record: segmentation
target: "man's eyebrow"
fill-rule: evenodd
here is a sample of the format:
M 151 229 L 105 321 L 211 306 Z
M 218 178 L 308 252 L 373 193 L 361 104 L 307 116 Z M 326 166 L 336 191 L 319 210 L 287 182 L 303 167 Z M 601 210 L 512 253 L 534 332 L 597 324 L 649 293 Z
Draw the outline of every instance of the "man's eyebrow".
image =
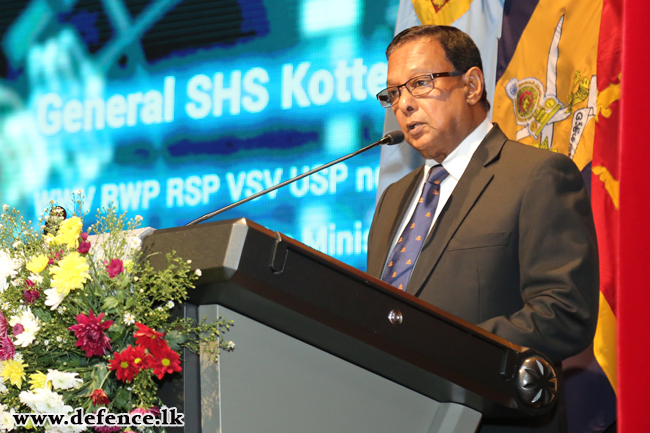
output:
M 427 75 L 427 76 L 431 74 L 428 69 L 418 69 L 411 72 L 410 76 L 407 81 L 419 76 Z M 393 82 L 389 79 L 387 79 L 387 87 L 394 87 L 398 85 L 404 84 L 404 82 L 397 83 L 393 84 Z

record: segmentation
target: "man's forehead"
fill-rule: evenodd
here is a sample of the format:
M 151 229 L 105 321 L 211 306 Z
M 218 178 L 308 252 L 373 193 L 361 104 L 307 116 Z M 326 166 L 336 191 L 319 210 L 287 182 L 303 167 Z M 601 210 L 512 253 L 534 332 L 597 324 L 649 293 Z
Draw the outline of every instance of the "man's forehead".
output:
M 388 61 L 388 82 L 392 84 L 397 84 L 391 81 L 402 80 L 408 75 L 407 79 L 414 76 L 436 72 L 446 72 L 431 69 L 444 68 L 449 64 L 446 58 L 445 53 L 441 45 L 437 40 L 430 38 L 423 38 L 410 41 L 405 43 L 396 48 L 392 53 Z

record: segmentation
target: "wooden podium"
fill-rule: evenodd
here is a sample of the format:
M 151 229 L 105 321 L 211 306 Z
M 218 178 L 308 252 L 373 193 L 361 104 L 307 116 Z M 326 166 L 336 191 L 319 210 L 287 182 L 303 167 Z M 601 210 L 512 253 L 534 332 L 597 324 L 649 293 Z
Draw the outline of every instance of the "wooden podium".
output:
M 222 354 L 218 366 L 201 361 L 198 356 L 186 352 L 183 373 L 160 388 L 167 406 L 177 406 L 185 415 L 185 432 L 229 433 L 318 433 L 439 432 L 474 433 L 482 417 L 536 416 L 551 410 L 556 401 L 557 381 L 552 364 L 541 354 L 502 339 L 292 239 L 247 220 L 241 219 L 155 231 L 143 241 L 144 254 L 175 252 L 203 273 L 182 312 L 188 317 L 213 319 L 221 315 L 236 323 L 225 338 L 236 343 L 235 351 Z M 149 257 L 154 267 L 165 267 L 164 253 Z

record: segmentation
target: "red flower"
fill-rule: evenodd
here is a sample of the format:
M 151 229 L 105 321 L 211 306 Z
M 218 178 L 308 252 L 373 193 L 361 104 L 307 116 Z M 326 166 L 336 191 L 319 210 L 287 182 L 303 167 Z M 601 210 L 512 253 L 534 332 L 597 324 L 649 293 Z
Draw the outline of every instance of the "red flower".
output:
M 158 379 L 162 379 L 166 373 L 172 374 L 174 372 L 178 372 L 182 371 L 182 367 L 180 365 L 180 358 L 178 354 L 167 346 L 165 349 L 161 349 L 153 356 L 149 359 L 149 367 L 153 368 L 153 374 L 158 376 Z
M 6 337 L 8 332 L 8 324 L 6 319 L 2 312 L 0 310 L 0 337 Z
M 0 361 L 9 360 L 14 358 L 15 352 L 15 348 L 11 340 L 8 336 L 3 336 L 5 337 L 0 337 Z
M 17 324 L 13 326 L 13 329 L 12 327 L 14 337 L 15 337 L 23 333 L 24 331 L 24 327 L 22 324 L 18 323 Z
M 141 347 L 133 347 L 130 345 L 120 353 L 114 353 L 114 359 L 110 361 L 109 370 L 116 371 L 117 379 L 127 382 L 131 382 L 135 376 L 137 374 L 143 369 L 148 367 L 150 357 L 145 353 L 145 349 Z
M 154 415 L 155 417 L 159 417 L 160 415 L 160 410 L 157 406 L 153 406 L 148 409 L 147 409 L 140 407 L 137 408 L 128 413 L 131 415 L 136 414 L 143 414 L 150 413 Z
M 91 309 L 88 316 L 81 314 L 76 316 L 78 324 L 67 328 L 71 331 L 74 331 L 77 342 L 75 345 L 86 351 L 87 358 L 96 355 L 101 356 L 105 354 L 107 349 L 111 349 L 110 338 L 106 336 L 104 332 L 113 324 L 113 320 L 108 320 L 102 323 L 103 313 L 96 317 Z
M 80 238 L 81 237 L 83 241 L 87 241 L 89 234 L 87 232 L 83 232 L 80 234 Z
M 107 267 L 107 271 L 111 279 L 118 275 L 120 273 L 124 272 L 124 269 L 122 260 L 118 259 L 113 259 L 109 262 L 111 263 L 105 262 L 104 262 Z
M 26 279 L 25 282 L 26 285 L 31 288 L 31 287 L 35 286 L 35 283 L 30 280 L 31 279 Z
M 108 397 L 105 392 L 101 389 L 95 389 L 91 394 L 90 396 L 92 400 L 93 405 L 96 406 L 102 404 L 106 405 L 110 403 L 110 401 Z
M 49 264 L 51 265 L 58 261 L 62 258 L 63 254 L 63 252 L 62 250 L 58 252 L 54 252 L 52 256 L 50 256 L 49 260 Z
M 39 291 L 37 290 L 24 290 L 23 295 L 24 300 L 29 304 L 33 304 L 37 300 L 39 299 L 41 295 Z
M 100 433 L 112 433 L 121 430 L 121 426 L 107 426 L 103 425 L 105 426 L 93 426 L 94 430 Z
M 157 332 L 143 324 L 136 322 L 135 326 L 139 329 L 134 333 L 134 337 L 138 340 L 136 340 L 136 344 L 143 347 L 147 349 L 152 353 L 165 348 L 168 348 L 168 344 L 164 339 L 164 333 Z
M 81 241 L 77 249 L 77 251 L 81 254 L 87 254 L 89 251 L 91 247 L 91 242 L 87 241 Z

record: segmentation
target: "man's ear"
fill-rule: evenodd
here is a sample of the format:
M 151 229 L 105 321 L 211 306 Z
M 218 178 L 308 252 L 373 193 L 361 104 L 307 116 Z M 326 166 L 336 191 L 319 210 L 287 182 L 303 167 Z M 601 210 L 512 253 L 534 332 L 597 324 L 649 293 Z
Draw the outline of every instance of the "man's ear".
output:
M 473 105 L 478 104 L 480 100 L 484 90 L 484 77 L 482 71 L 477 67 L 472 67 L 465 73 L 466 89 L 467 101 L 469 105 Z

